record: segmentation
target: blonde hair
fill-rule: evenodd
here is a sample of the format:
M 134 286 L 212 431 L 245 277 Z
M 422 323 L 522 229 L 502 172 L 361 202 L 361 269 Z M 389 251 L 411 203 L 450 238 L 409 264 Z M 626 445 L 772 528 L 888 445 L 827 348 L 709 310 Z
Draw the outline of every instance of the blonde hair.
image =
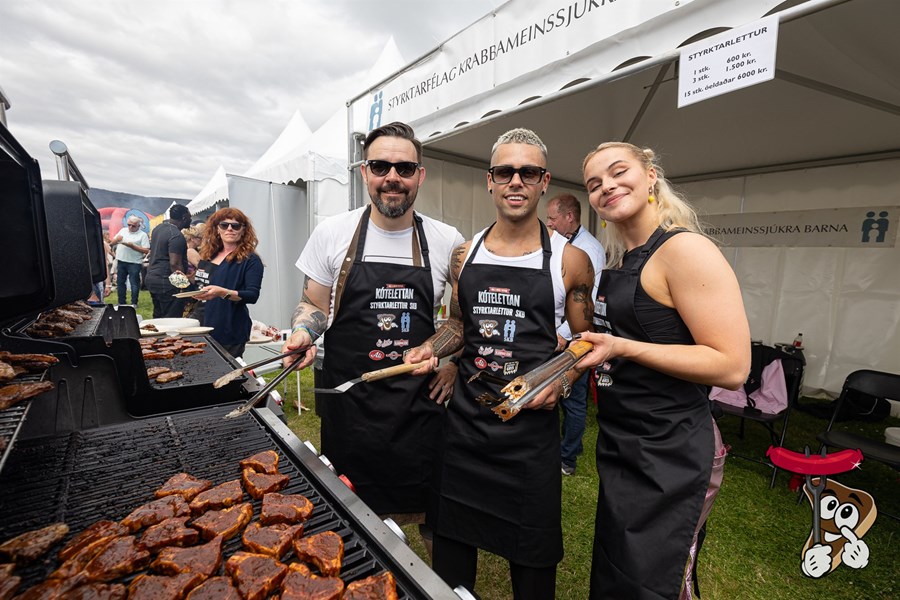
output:
M 589 161 L 598 153 L 609 148 L 619 148 L 628 151 L 644 168 L 645 172 L 654 169 L 657 175 L 657 180 L 652 189 L 658 216 L 658 224 L 666 231 L 681 229 L 697 233 L 708 237 L 703 231 L 697 214 L 680 193 L 676 192 L 665 178 L 663 169 L 658 162 L 655 152 L 649 148 L 640 148 L 632 144 L 623 142 L 607 142 L 600 145 L 585 157 L 582 167 L 583 173 Z M 607 263 L 612 267 L 620 267 L 626 250 L 624 242 L 614 223 L 610 223 L 605 227 L 606 239 Z

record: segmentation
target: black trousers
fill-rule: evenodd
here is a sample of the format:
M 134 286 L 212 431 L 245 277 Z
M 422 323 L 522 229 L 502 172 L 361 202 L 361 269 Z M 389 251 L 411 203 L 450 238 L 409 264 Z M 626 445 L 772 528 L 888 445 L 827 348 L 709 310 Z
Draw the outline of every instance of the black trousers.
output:
M 439 535 L 435 533 L 433 544 L 433 570 L 452 588 L 462 585 L 471 592 L 474 590 L 477 568 L 477 548 Z M 509 562 L 514 600 L 551 600 L 555 599 L 556 566 L 541 568 L 528 567 Z

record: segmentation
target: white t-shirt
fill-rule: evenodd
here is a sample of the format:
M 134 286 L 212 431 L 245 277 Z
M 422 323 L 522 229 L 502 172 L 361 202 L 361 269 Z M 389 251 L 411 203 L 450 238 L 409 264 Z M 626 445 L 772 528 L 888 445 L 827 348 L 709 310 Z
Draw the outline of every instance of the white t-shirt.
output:
M 555 307 L 555 326 L 558 328 L 565 314 L 566 289 L 562 274 L 562 256 L 568 239 L 561 235 L 551 235 L 550 242 L 552 252 L 549 266 L 552 278 Z M 495 255 L 488 250 L 482 242 L 472 264 L 487 264 L 520 268 L 542 269 L 543 264 L 543 250 L 539 249 L 526 255 L 511 257 Z M 463 264 L 463 269 L 477 243 L 484 235 L 486 229 L 480 232 L 473 238 Z
M 143 230 L 139 229 L 135 232 L 131 232 L 127 227 L 123 227 L 119 232 L 122 237 L 122 241 L 146 248 L 150 247 L 149 237 Z M 116 260 L 131 263 L 142 263 L 144 254 L 126 246 L 122 243 L 116 245 Z
M 297 268 L 316 283 L 332 288 L 331 304 L 329 314 L 329 326 L 333 316 L 334 291 L 341 267 L 365 207 L 327 218 L 316 227 L 296 263 Z M 423 229 L 427 241 L 433 282 L 435 311 L 439 310 L 449 276 L 449 263 L 451 252 L 465 241 L 457 229 L 416 212 L 423 219 Z M 412 227 L 401 231 L 387 231 L 380 228 L 370 218 L 362 261 L 412 265 Z
M 571 241 L 572 245 L 581 249 L 587 254 L 592 264 L 595 276 L 591 299 L 595 300 L 597 296 L 597 291 L 601 274 L 606 262 L 605 252 L 601 243 L 588 231 L 582 225 L 576 233 L 576 237 Z M 572 334 L 568 322 L 564 322 L 559 328 L 558 332 L 560 336 L 568 340 L 572 340 Z

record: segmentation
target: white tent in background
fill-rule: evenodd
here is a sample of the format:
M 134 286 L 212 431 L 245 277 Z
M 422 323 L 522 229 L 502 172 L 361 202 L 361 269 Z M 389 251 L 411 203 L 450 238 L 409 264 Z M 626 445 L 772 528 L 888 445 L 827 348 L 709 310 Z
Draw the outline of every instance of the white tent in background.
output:
M 257 175 L 263 174 L 271 167 L 280 163 L 287 155 L 291 154 L 299 147 L 304 144 L 313 133 L 298 109 L 275 141 L 267 150 L 246 172 L 245 176 L 260 179 L 268 179 Z M 268 181 L 277 181 L 275 178 Z
M 228 186 L 227 175 L 223 166 L 220 165 L 213 176 L 200 192 L 188 203 L 187 208 L 194 214 L 201 212 L 211 207 L 219 201 L 228 199 Z

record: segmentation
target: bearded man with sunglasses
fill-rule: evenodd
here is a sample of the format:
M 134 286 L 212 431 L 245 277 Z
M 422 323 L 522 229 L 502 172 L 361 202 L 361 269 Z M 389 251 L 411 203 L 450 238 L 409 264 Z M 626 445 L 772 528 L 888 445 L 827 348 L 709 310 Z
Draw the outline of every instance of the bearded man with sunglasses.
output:
M 296 265 L 306 275 L 302 297 L 293 317 L 293 333 L 284 345 L 285 351 L 309 346 L 326 331 L 324 341 L 323 387 L 334 387 L 369 371 L 401 364 L 404 353 L 433 334 L 436 310 L 440 307 L 448 277 L 451 251 L 465 240 L 455 228 L 412 211 L 420 184 L 425 180 L 421 144 L 407 124 L 395 122 L 370 131 L 363 145 L 365 161 L 360 170 L 372 203 L 365 207 L 328 218 L 314 230 Z M 430 382 L 424 378 L 398 377 L 352 387 L 346 393 L 331 395 L 316 405 L 321 419 L 321 450 L 354 485 L 359 496 L 379 515 L 392 517 L 399 524 L 424 522 L 425 500 L 444 409 L 432 400 L 443 401 L 450 389 L 429 389 Z M 300 358 L 301 368 L 310 365 L 315 355 L 314 345 Z M 422 533 L 430 547 L 427 530 Z
M 515 600 L 552 600 L 555 596 L 556 565 L 562 559 L 560 442 L 557 400 L 567 396 L 582 370 L 573 368 L 548 388 L 514 418 L 505 422 L 477 400 L 484 393 L 498 399 L 503 383 L 484 377 L 466 383 L 474 374 L 503 375 L 507 381 L 532 370 L 552 357 L 558 348 L 556 331 L 564 315 L 574 334 L 589 329 L 592 317 L 593 268 L 586 254 L 561 236 L 552 236 L 537 215 L 538 203 L 550 183 L 546 147 L 534 131 L 518 128 L 501 135 L 492 150 L 486 186 L 498 212 L 496 222 L 454 251 L 451 267 L 452 291 L 449 319 L 433 337 L 408 353 L 405 362 L 429 362 L 414 373 L 426 373 L 441 358 L 462 349 L 454 395 L 449 403 L 428 522 L 434 532 L 433 569 L 451 586 L 475 587 L 478 548 L 508 559 Z

